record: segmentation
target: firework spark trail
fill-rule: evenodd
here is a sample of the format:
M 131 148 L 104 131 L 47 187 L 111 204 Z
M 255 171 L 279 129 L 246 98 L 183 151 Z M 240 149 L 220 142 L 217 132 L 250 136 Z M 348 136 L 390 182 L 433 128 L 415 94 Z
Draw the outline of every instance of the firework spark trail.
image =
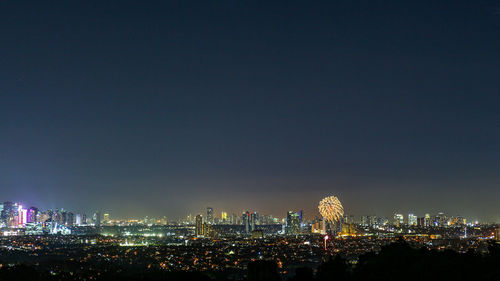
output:
M 318 207 L 319 209 L 320 214 L 323 216 L 326 221 L 334 223 L 334 222 L 338 222 L 343 215 L 344 213 L 343 207 L 337 197 L 333 196 L 329 196 L 321 200 Z

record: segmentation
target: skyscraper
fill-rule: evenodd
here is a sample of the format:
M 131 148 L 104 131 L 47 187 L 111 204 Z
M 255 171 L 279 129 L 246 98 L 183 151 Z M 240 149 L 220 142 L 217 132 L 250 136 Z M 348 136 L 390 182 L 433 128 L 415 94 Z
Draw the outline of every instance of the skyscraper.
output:
M 206 210 L 207 215 L 206 220 L 207 223 L 209 224 L 213 224 L 214 220 L 213 213 L 213 208 L 211 207 L 207 207 Z
M 422 226 L 426 227 L 429 227 L 431 224 L 431 218 L 430 214 L 426 213 L 428 214 L 425 214 L 424 219 L 424 225 Z
M 396 214 L 398 213 L 394 214 L 394 225 L 397 227 L 401 227 L 404 223 L 404 216 L 401 214 Z
M 14 205 L 12 202 L 8 201 L 7 201 L 3 203 L 3 208 L 1 212 L 1 221 L 6 225 L 8 225 L 12 219 L 14 210 Z
M 67 212 L 66 219 L 66 226 L 71 226 L 69 227 L 73 226 L 74 222 L 74 214 L 71 212 Z
M 251 224 L 250 220 L 251 220 L 249 211 L 247 211 L 242 214 L 242 223 L 245 227 L 245 233 L 249 234 L 251 232 L 251 228 L 250 224 Z
M 82 225 L 82 218 L 81 214 L 76 214 L 75 219 L 75 223 L 77 226 Z
M 27 212 L 27 216 L 26 221 L 28 223 L 35 223 L 37 222 L 38 210 L 38 209 L 34 207 L 30 207 Z
M 197 215 L 195 219 L 195 235 L 198 236 L 202 236 L 204 234 L 203 219 L 201 215 Z
M 221 221 L 223 224 L 227 224 L 227 212 L 222 211 L 221 214 Z
M 285 233 L 289 235 L 296 235 L 300 233 L 300 218 L 299 214 L 293 211 L 288 211 L 287 214 L 285 230 Z
M 100 211 L 96 211 L 94 214 L 94 222 L 95 226 L 100 227 L 101 225 L 101 215 Z
M 255 225 L 259 224 L 259 216 L 257 212 L 253 212 L 252 214 L 251 212 L 250 219 L 250 226 L 251 230 L 249 231 L 254 231 L 255 229 Z
M 109 216 L 108 212 L 107 214 L 106 212 L 103 216 L 103 222 L 104 224 L 108 224 L 110 219 Z
M 20 205 L 19 204 L 18 211 L 18 215 L 17 213 L 18 221 L 18 225 L 22 225 L 26 224 L 27 220 L 27 209 L 25 209 Z
M 443 212 L 439 212 L 437 216 L 435 218 L 435 222 L 439 227 L 443 227 L 447 226 L 447 217 Z
M 230 217 L 230 224 L 234 225 L 239 224 L 239 217 L 234 213 L 232 213 Z
M 416 226 L 417 224 L 417 216 L 411 213 L 409 214 L 408 215 L 408 225 L 411 226 Z

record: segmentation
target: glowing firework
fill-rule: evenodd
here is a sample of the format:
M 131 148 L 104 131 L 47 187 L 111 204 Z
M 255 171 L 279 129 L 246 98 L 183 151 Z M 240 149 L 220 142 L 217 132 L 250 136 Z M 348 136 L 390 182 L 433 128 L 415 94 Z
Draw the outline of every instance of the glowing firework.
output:
M 329 196 L 321 200 L 318 207 L 320 213 L 327 222 L 335 223 L 339 221 L 344 214 L 343 206 L 340 202 L 337 197 L 333 196 Z

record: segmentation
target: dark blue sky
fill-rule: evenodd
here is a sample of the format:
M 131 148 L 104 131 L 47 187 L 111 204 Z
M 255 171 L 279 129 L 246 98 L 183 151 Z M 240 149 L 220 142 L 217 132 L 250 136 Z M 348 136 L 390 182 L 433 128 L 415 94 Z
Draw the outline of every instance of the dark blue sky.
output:
M 418 213 L 443 211 L 475 218 L 500 221 L 500 147 L 500 1 L 303 1 L 119 1 L 4 1 L 0 2 L 0 200 L 20 201 L 46 208 L 60 207 L 85 212 L 99 208 L 111 213 L 111 217 L 161 215 L 174 218 L 201 211 L 206 206 L 237 213 L 247 209 L 283 216 L 288 209 L 304 209 L 309 216 L 316 215 L 316 204 L 324 195 L 338 195 L 349 214 L 376 214 L 390 216 L 394 211 Z

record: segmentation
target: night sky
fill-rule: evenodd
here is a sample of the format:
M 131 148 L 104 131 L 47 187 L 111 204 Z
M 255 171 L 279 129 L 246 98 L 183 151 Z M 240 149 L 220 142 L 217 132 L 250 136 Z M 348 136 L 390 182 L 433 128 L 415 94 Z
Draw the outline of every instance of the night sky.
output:
M 164 216 L 178 218 L 204 211 L 206 206 L 239 214 L 245 209 L 283 217 L 287 210 L 305 210 L 307 218 L 317 215 L 317 202 L 326 195 L 338 195 L 348 214 L 392 216 L 394 212 L 423 214 L 440 212 L 500 222 L 500 1 L 180 1 L 0 1 L 0 201 L 18 201 L 43 208 L 61 208 L 88 213 L 99 208 L 113 217 Z

